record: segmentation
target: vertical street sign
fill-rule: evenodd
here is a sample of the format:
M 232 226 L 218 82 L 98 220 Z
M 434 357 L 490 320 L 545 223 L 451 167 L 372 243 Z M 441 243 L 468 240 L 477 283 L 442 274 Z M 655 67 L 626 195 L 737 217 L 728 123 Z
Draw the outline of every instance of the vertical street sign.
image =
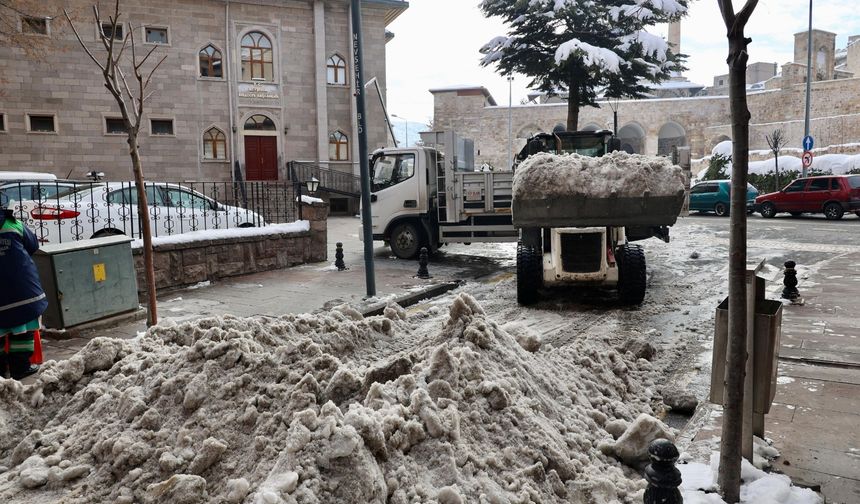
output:
M 805 172 L 807 168 L 809 168 L 812 164 L 814 155 L 813 157 L 813 153 L 807 150 L 803 153 L 802 158 L 802 166 Z
M 366 115 L 366 105 L 364 93 L 363 41 L 360 0 L 351 0 L 353 63 L 355 78 L 355 91 L 359 144 L 359 154 L 361 189 L 361 209 L 363 232 L 366 285 L 367 295 L 371 297 L 376 295 L 375 274 L 373 255 L 373 236 L 371 216 L 370 185 Z
M 803 140 L 803 147 L 804 151 L 811 151 L 814 147 L 814 140 L 812 136 L 810 135 L 806 135 Z

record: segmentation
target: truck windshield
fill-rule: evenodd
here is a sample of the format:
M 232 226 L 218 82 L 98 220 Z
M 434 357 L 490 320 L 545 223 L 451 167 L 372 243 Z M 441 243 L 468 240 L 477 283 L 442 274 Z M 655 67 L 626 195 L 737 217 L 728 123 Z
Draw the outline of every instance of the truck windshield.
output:
M 415 154 L 389 154 L 378 157 L 374 164 L 374 173 L 373 178 L 372 191 L 376 192 L 392 186 L 412 177 L 415 173 Z
M 606 153 L 606 146 L 603 136 L 560 136 L 559 149 L 559 153 L 576 153 L 584 156 L 599 157 Z

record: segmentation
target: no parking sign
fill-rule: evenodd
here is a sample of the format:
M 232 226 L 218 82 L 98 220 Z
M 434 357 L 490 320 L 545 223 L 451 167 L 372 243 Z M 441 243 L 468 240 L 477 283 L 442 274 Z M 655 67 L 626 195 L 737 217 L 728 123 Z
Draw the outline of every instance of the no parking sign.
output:
M 803 168 L 809 168 L 812 164 L 813 160 L 813 156 L 814 157 L 812 152 L 807 150 L 803 153 L 802 158 L 802 164 Z

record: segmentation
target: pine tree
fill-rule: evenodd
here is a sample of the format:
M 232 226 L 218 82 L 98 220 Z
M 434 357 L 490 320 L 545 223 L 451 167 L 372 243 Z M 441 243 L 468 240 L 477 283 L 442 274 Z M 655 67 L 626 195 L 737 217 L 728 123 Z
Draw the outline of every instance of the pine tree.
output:
M 664 39 L 645 30 L 649 26 L 678 19 L 686 13 L 688 0 L 483 0 L 480 5 L 485 16 L 502 18 L 509 28 L 507 36 L 496 37 L 481 48 L 483 67 L 495 64 L 502 75 L 523 74 L 532 78 L 530 86 L 551 96 L 568 92 L 567 130 L 577 130 L 579 109 L 584 106 L 597 106 L 597 96 L 640 98 L 646 95 L 649 83 L 658 83 L 669 78 L 673 72 L 682 70 L 683 55 L 674 53 Z

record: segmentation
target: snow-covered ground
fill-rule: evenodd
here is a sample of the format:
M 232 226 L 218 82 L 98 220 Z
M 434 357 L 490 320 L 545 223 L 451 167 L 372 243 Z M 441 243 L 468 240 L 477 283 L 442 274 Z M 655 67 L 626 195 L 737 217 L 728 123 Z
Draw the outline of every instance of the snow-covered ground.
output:
M 677 432 L 650 419 L 651 415 L 669 420 L 660 399 L 667 386 L 687 388 L 703 399 L 708 364 L 697 358 L 710 348 L 713 309 L 725 292 L 724 237 L 694 223 L 674 228 L 672 244 L 648 241 L 649 294 L 640 309 L 618 308 L 610 291 L 576 289 L 548 291 L 540 304 L 527 309 L 516 305 L 514 277 L 506 271 L 410 309 L 388 308 L 383 316 L 365 319 L 347 306 L 318 314 L 249 319 L 226 316 L 158 326 L 135 340 L 96 339 L 69 361 L 47 363 L 32 386 L 0 379 L 0 501 L 11 504 L 115 502 L 352 503 L 640 503 L 645 484 L 638 469 L 620 462 L 616 455 L 639 467 L 646 439 L 636 425 L 657 426 L 662 435 L 675 436 Z M 715 495 L 697 491 L 713 489 L 702 466 L 686 464 L 684 491 L 690 502 L 719 503 Z M 759 476 L 748 484 L 790 490 L 771 501 L 746 500 L 750 502 L 803 503 L 783 481 Z M 446 256 L 493 249 L 502 263 L 511 248 L 477 245 L 445 247 Z

